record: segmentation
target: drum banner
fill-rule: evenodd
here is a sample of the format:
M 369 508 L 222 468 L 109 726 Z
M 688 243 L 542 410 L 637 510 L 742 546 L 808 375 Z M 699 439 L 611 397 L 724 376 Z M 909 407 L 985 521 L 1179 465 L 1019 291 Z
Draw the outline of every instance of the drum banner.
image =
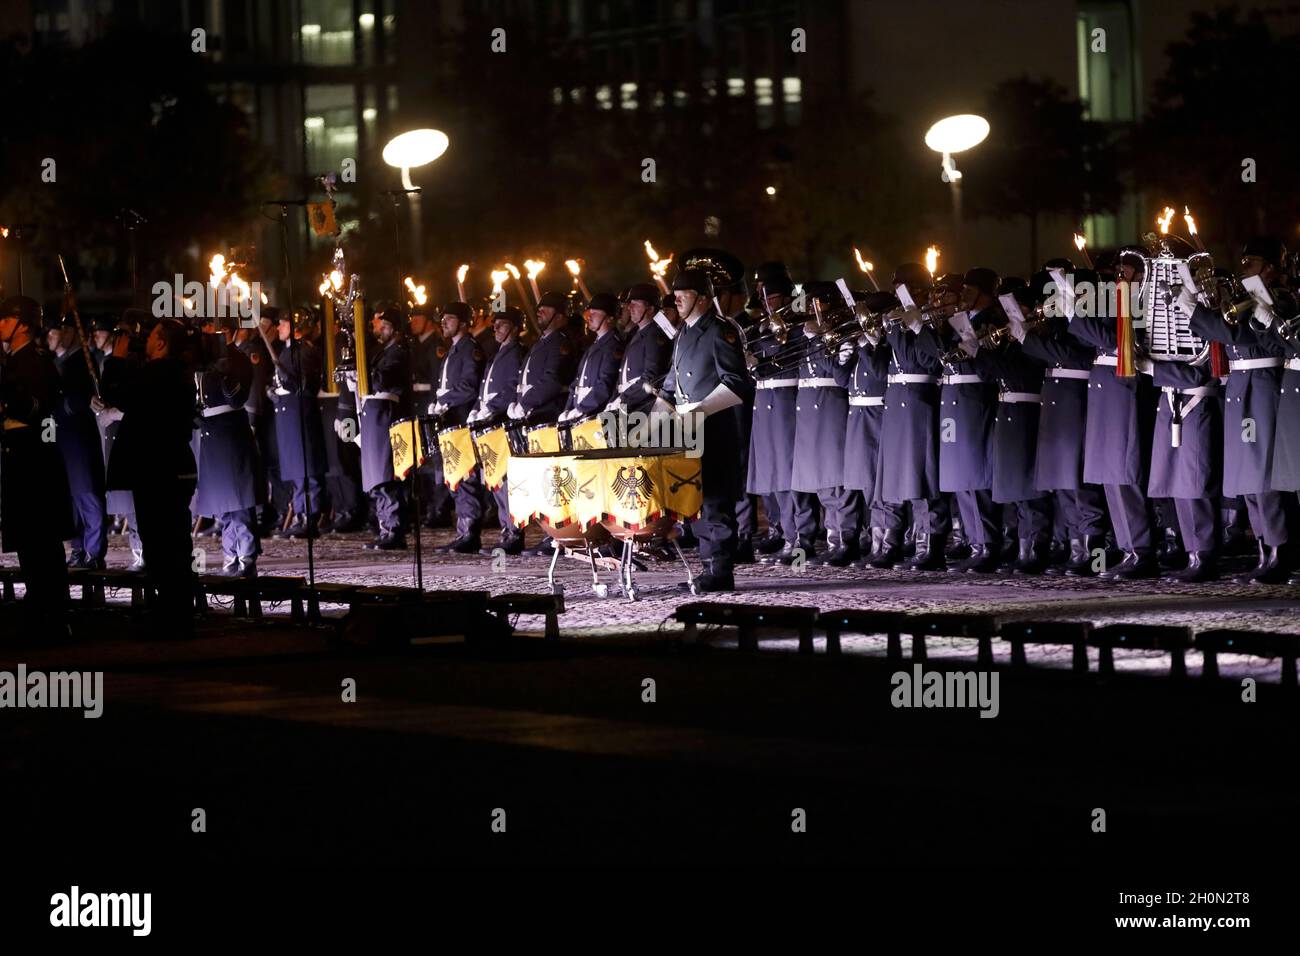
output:
M 510 449 L 506 430 L 503 426 L 494 428 L 478 436 L 475 442 L 478 460 L 482 467 L 484 480 L 490 490 L 494 491 L 498 489 L 505 478 L 510 459 Z
M 656 456 L 659 478 L 660 500 L 664 510 L 679 518 L 692 518 L 698 515 L 702 509 L 702 459 L 698 457 L 692 458 L 682 455 Z
M 604 492 L 605 484 L 604 476 L 607 462 L 599 459 L 579 457 L 574 458 L 575 475 L 577 483 L 575 503 L 576 518 L 584 529 L 602 521 L 605 508 L 606 496 Z
M 574 425 L 570 432 L 572 450 L 576 452 L 594 449 L 604 449 L 609 447 L 601 420 L 597 417 Z
M 508 496 L 512 518 L 518 522 L 537 515 L 558 528 L 577 520 L 576 498 L 580 495 L 575 459 L 569 455 L 539 459 L 513 459 Z M 520 488 L 519 501 L 516 500 L 516 488 Z
M 474 445 L 469 428 L 465 426 L 445 430 L 439 434 L 439 439 L 445 482 L 452 491 L 456 490 L 461 481 L 471 474 L 476 465 Z
M 530 454 L 556 453 L 560 451 L 558 428 L 552 425 L 538 427 L 526 432 L 526 439 L 528 443 L 528 450 Z
M 399 479 L 405 479 L 416 465 L 416 456 L 420 455 L 420 460 L 424 460 L 423 442 L 415 422 L 409 418 L 392 423 L 389 430 L 394 475 Z

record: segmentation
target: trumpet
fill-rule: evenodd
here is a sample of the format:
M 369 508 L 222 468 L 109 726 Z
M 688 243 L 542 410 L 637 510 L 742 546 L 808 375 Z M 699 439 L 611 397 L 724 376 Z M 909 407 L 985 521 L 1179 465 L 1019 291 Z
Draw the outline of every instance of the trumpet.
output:
M 1011 336 L 1011 324 L 1007 323 L 993 328 L 978 336 L 976 341 L 979 349 L 992 349 L 1002 346 Z M 1024 327 L 1027 332 L 1036 330 L 1048 322 L 1050 318 L 1045 312 L 1043 305 L 1039 303 L 1025 318 Z M 950 365 L 970 358 L 959 344 L 945 353 L 941 360 L 943 364 Z
M 919 322 L 923 325 L 937 329 L 941 323 L 957 313 L 961 308 L 960 303 L 953 303 L 945 305 L 928 305 L 917 309 L 897 308 L 885 314 L 884 318 L 886 331 L 893 331 L 906 323 L 909 316 L 919 315 Z

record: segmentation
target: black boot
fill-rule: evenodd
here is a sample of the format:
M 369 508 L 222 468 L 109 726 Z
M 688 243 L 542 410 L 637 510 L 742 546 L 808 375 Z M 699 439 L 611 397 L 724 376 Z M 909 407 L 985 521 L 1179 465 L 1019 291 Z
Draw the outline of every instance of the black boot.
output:
M 1085 536 L 1081 538 L 1071 539 L 1071 559 L 1065 566 L 1063 572 L 1065 576 L 1076 577 L 1092 577 L 1097 573 L 1093 566 L 1093 549 L 1102 546 L 1103 539 L 1099 536 Z
M 950 573 L 969 573 L 988 574 L 997 572 L 1000 562 L 1000 548 L 986 544 L 971 545 L 969 557 L 947 568 Z
M 826 566 L 840 568 L 847 567 L 857 561 L 861 554 L 859 545 L 856 539 L 850 543 L 841 543 L 834 548 L 818 556 L 817 563 Z
M 870 567 L 872 561 L 879 557 L 881 553 L 884 534 L 884 529 L 873 527 L 868 529 L 869 541 L 861 545 L 862 556 L 851 564 L 853 568 L 864 569 Z
M 1160 573 L 1160 565 L 1151 549 L 1128 552 L 1120 563 L 1101 572 L 1098 576 L 1104 579 L 1127 580 L 1147 579 L 1158 577 Z
M 916 539 L 916 550 L 913 557 L 903 562 L 897 566 L 897 570 L 908 571 L 942 571 L 945 567 L 943 548 L 944 538 L 940 535 L 917 534 Z
M 1256 567 L 1249 572 L 1236 578 L 1234 583 L 1243 584 L 1279 584 L 1288 582 L 1289 572 L 1282 559 L 1282 550 L 1280 546 L 1267 545 L 1261 542 L 1259 546 L 1259 562 Z
M 755 545 L 755 550 L 761 555 L 769 555 L 781 550 L 784 545 L 784 539 L 779 529 L 769 529 L 768 533 L 761 537 Z
M 1048 566 L 1048 556 L 1050 547 L 1047 543 L 1037 542 L 1032 538 L 1021 538 L 1018 558 L 1014 565 L 1013 574 L 1025 576 L 1035 576 L 1042 575 Z
M 695 579 L 696 592 L 701 593 L 731 592 L 735 590 L 734 576 L 729 562 L 714 558 L 706 566 L 706 571 Z
M 1212 552 L 1188 552 L 1186 566 L 1181 570 L 1174 572 L 1168 576 L 1173 579 L 1189 583 L 1196 583 L 1216 580 L 1218 576 L 1217 570 L 1217 555 Z
M 784 548 L 777 556 L 776 563 L 786 566 L 792 566 L 801 557 L 806 562 L 815 556 L 815 538 L 800 538 L 797 544 Z
M 1050 576 L 1063 576 L 1067 573 L 1069 568 L 1073 566 L 1083 558 L 1087 553 L 1081 538 L 1070 538 L 1068 550 L 1061 561 L 1050 563 L 1048 567 L 1044 570 L 1044 574 Z
M 748 536 L 739 537 L 733 560 L 733 564 L 754 564 L 756 560 L 752 539 Z
M 881 540 L 877 555 L 869 562 L 871 568 L 884 570 L 896 568 L 903 560 L 903 529 L 881 529 Z

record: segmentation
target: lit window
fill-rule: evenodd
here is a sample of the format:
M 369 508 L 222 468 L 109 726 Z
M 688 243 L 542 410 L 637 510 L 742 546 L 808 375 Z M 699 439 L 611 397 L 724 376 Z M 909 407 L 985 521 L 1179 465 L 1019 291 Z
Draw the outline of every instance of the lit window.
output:
M 365 121 L 374 121 L 377 117 L 377 110 L 372 107 L 363 110 L 362 116 Z
M 324 118 L 319 116 L 310 116 L 305 119 L 304 124 L 307 129 L 314 130 L 324 129 L 325 123 Z
M 554 105 L 559 106 L 563 105 L 565 100 L 563 88 L 555 87 L 552 91 L 552 100 Z
M 773 105 L 773 86 L 771 78 L 756 78 L 754 82 L 755 95 L 755 99 L 758 106 L 769 106 Z
M 729 97 L 740 97 L 745 95 L 745 80 L 742 78 L 729 78 L 727 81 L 727 92 Z
M 673 90 L 673 99 L 674 105 L 679 106 L 685 105 L 687 103 L 688 99 L 687 93 L 683 90 Z
M 612 100 L 611 91 L 609 86 L 601 86 L 596 89 L 595 96 L 596 104 L 598 109 L 607 110 L 612 108 Z
M 782 79 L 783 101 L 788 104 L 796 104 L 801 102 L 801 78 L 797 77 L 786 77 Z
M 304 38 L 309 37 L 318 37 L 322 32 L 320 24 L 303 24 L 301 28 L 301 33 Z
M 362 13 L 358 19 L 359 25 L 364 29 L 368 30 L 373 28 L 375 23 L 375 16 L 371 13 Z
M 622 83 L 620 87 L 621 99 L 621 108 L 625 110 L 633 110 L 637 109 L 637 84 L 634 82 Z

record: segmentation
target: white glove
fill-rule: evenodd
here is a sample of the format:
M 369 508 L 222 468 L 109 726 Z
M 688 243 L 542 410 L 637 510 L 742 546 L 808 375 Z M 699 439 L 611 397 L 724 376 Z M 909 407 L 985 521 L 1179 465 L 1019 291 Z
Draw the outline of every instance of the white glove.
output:
M 336 418 L 333 423 L 334 430 L 339 440 L 346 441 L 347 439 L 345 435 L 344 424 L 343 420 Z
M 846 341 L 840 345 L 837 354 L 837 363 L 841 365 L 846 364 L 853 355 L 856 349 L 855 341 Z
M 479 418 L 479 409 L 475 408 L 468 413 L 467 418 L 467 424 L 475 423 Z
M 652 413 L 667 414 L 674 414 L 676 411 L 675 407 L 657 395 L 651 409 Z
M 344 380 L 349 390 L 355 393 L 358 389 L 357 382 L 357 374 L 354 370 L 345 372 L 344 376 Z
M 1190 316 L 1195 310 L 1199 303 L 1196 296 L 1188 286 L 1184 285 L 1176 301 L 1176 306 L 1186 315 Z
M 1267 329 L 1272 326 L 1276 318 L 1275 314 L 1269 305 L 1257 299 L 1255 302 L 1252 315 L 1252 323 L 1261 329 Z
M 902 323 L 906 328 L 914 333 L 918 333 L 922 327 L 920 310 L 915 308 L 909 308 L 904 310 L 902 317 Z
M 525 418 L 525 413 L 521 405 L 517 402 L 510 404 L 507 413 L 508 417 L 514 420 Z
M 625 410 L 625 406 L 623 403 L 621 398 L 615 398 L 606 405 L 603 411 L 618 414 Z
M 448 406 L 441 402 L 435 402 L 430 407 L 430 414 L 435 417 L 445 414 L 448 409 Z
M 1152 375 L 1154 370 L 1154 361 L 1148 357 L 1140 357 L 1135 358 L 1135 369 L 1143 374 Z
M 1027 330 L 1024 322 L 1009 315 L 1008 320 L 1011 336 L 1018 342 L 1023 343 L 1027 334 Z

